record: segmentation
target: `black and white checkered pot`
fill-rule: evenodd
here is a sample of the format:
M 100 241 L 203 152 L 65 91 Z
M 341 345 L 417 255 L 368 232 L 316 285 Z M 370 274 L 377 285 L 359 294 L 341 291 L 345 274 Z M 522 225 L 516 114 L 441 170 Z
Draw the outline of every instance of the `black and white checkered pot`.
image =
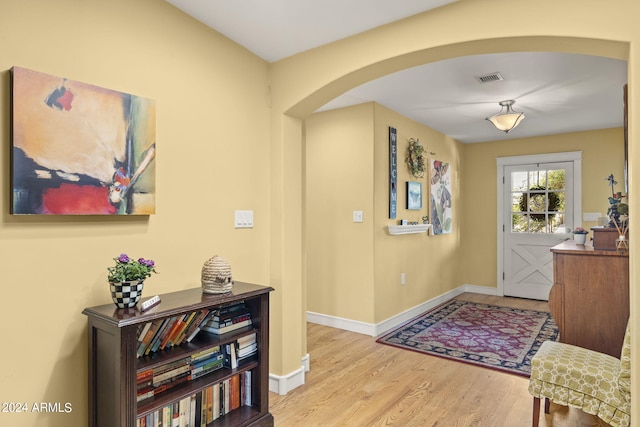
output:
M 136 281 L 114 282 L 110 282 L 110 286 L 113 302 L 120 308 L 130 308 L 135 306 L 139 301 L 142 294 L 144 282 L 143 280 L 134 280 Z

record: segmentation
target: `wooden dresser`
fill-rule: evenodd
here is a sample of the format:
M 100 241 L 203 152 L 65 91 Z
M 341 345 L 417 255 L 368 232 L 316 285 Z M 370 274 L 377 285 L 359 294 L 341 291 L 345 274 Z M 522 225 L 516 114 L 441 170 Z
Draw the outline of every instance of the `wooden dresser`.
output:
M 628 252 L 595 250 L 591 245 L 576 245 L 573 240 L 568 240 L 550 249 L 553 254 L 554 284 L 549 295 L 549 303 L 550 311 L 559 327 L 560 341 L 608 354 L 619 359 L 625 331 L 630 312 L 629 297 L 629 263 Z

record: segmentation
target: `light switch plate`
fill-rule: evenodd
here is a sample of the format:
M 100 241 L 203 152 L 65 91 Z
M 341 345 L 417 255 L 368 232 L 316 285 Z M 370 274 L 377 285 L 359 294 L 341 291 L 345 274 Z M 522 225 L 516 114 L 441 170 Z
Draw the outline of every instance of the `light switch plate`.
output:
M 234 224 L 235 228 L 253 228 L 254 220 L 254 214 L 252 210 L 235 210 L 235 220 Z
M 362 223 L 363 221 L 363 211 L 353 211 L 353 222 L 358 223 Z

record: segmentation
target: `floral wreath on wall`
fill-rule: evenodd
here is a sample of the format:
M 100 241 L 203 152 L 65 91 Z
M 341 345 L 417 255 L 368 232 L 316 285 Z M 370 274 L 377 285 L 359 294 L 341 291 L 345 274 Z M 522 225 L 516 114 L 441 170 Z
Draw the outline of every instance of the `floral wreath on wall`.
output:
M 426 169 L 426 165 L 425 160 L 423 155 L 425 150 L 419 139 L 409 138 L 409 143 L 406 160 L 410 171 L 413 176 L 417 178 L 421 178 L 424 176 Z M 430 151 L 429 155 L 434 155 L 436 154 Z

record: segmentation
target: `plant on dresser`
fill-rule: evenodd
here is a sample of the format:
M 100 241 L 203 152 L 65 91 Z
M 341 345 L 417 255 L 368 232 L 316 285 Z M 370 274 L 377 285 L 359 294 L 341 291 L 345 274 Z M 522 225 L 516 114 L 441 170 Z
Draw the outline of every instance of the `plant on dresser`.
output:
M 160 295 L 160 304 L 145 312 L 135 309 L 116 309 L 111 305 L 88 308 L 82 312 L 89 317 L 89 426 L 96 426 L 186 426 L 193 427 L 214 426 L 221 422 L 225 425 L 273 425 L 273 418 L 268 410 L 268 297 L 272 288 L 237 282 L 230 293 L 215 295 L 203 294 L 201 288 L 192 289 Z M 234 322 L 244 324 L 232 328 Z M 236 308 L 228 315 L 230 306 Z M 219 328 L 209 328 L 213 324 Z

